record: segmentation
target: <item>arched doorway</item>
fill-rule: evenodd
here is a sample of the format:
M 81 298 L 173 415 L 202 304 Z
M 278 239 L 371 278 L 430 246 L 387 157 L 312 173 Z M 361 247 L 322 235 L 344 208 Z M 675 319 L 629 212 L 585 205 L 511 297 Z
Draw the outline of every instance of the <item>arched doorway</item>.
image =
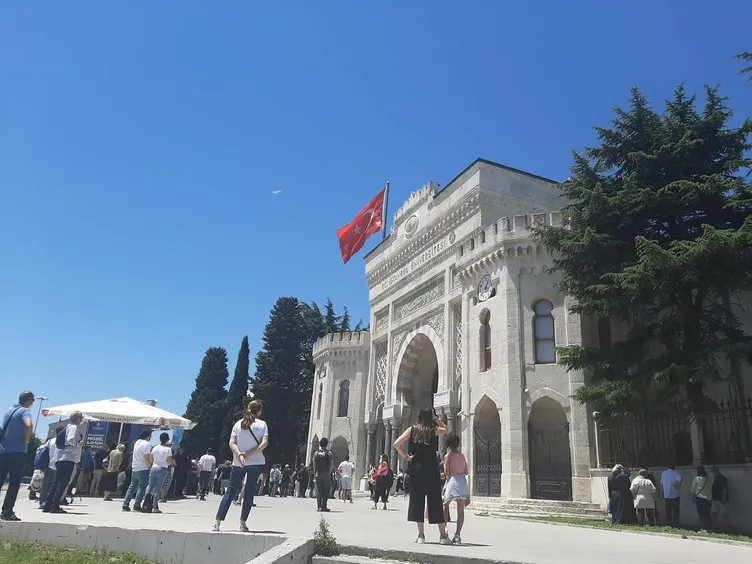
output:
M 334 439 L 331 443 L 330 447 L 334 460 L 334 466 L 336 467 L 344 460 L 346 456 L 349 456 L 349 446 L 347 442 L 343 437 L 339 436 Z
M 539 499 L 564 500 L 572 500 L 572 479 L 569 426 L 563 407 L 554 398 L 542 397 L 534 402 L 531 409 L 528 426 L 531 497 Z
M 473 432 L 474 443 L 473 454 L 473 490 L 474 495 L 489 497 L 496 497 L 501 495 L 501 476 L 502 472 L 501 457 L 501 425 L 497 405 L 485 395 L 477 405 Z
M 409 342 L 402 357 L 397 376 L 397 403 L 401 404 L 404 417 L 403 425 L 405 429 L 416 422 L 421 408 L 434 408 L 434 396 L 438 390 L 439 372 L 439 364 L 437 354 L 433 344 L 429 337 L 422 333 L 417 333 Z M 434 447 L 438 451 L 438 439 Z

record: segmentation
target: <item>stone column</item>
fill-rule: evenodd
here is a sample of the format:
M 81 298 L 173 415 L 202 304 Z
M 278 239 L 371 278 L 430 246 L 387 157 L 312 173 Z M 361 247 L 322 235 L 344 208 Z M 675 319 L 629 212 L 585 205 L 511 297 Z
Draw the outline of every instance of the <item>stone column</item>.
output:
M 394 443 L 400 435 L 401 428 L 401 423 L 398 419 L 393 419 L 391 423 L 392 429 L 392 440 L 388 447 L 387 451 L 390 457 L 390 464 L 393 471 L 396 474 L 398 470 L 400 462 L 398 459 L 398 455 L 394 447 Z
M 385 444 L 383 450 L 376 455 L 380 456 L 381 454 L 385 454 L 389 455 L 392 443 L 393 443 L 392 436 L 392 420 L 384 420 L 385 434 Z M 392 460 L 390 457 L 390 464 Z
M 448 427 L 448 431 L 452 432 L 457 433 L 457 429 L 456 418 L 458 412 L 458 408 L 445 408 L 444 412 Z
M 690 419 L 689 426 L 693 457 L 693 466 L 696 466 L 705 464 L 705 451 L 704 438 L 701 424 L 696 414 L 691 414 Z
M 363 471 L 366 476 L 373 460 L 372 455 L 372 451 L 374 444 L 374 438 L 376 429 L 376 425 L 372 423 L 368 423 L 366 426 L 367 430 L 366 444 L 365 463 Z

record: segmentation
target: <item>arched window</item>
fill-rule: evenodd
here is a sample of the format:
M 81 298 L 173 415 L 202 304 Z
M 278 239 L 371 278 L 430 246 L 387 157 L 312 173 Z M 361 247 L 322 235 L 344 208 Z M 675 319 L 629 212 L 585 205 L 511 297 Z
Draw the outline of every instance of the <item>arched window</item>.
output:
M 323 388 L 323 384 L 320 384 L 319 387 L 318 395 L 317 410 L 317 419 L 320 419 L 322 402 Z
M 533 305 L 534 313 L 533 324 L 535 347 L 535 364 L 556 363 L 554 323 L 554 319 L 552 314 L 553 304 L 547 300 L 539 300 Z
M 347 417 L 348 413 L 349 399 L 349 391 L 350 383 L 347 379 L 341 382 L 339 389 L 339 396 L 338 413 L 338 417 Z
M 481 371 L 485 371 L 490 369 L 492 364 L 491 343 L 490 313 L 488 310 L 484 310 L 481 315 L 480 339 L 481 351 Z

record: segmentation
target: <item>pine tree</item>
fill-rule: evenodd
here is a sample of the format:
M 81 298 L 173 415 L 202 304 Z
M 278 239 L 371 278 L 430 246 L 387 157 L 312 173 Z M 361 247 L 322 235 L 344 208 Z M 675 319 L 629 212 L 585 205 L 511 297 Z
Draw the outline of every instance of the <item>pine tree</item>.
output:
M 752 56 L 752 51 L 748 52 L 743 52 L 735 57 L 747 63 L 752 63 Z M 740 70 L 741 74 L 749 74 L 748 80 L 752 80 L 752 64 L 751 64 Z
M 329 298 L 327 298 L 325 306 L 326 311 L 325 314 L 325 320 L 326 334 L 340 332 L 341 329 L 340 324 L 340 317 L 336 315 L 335 310 L 333 304 Z
M 197 424 L 195 428 L 186 432 L 181 444 L 184 450 L 191 455 L 201 455 L 210 447 L 216 451 L 219 445 L 226 409 L 226 402 L 227 392 L 225 388 L 228 381 L 227 354 L 224 348 L 214 347 L 207 350 L 203 359 L 201 368 L 196 378 L 195 388 L 192 393 L 184 416 Z
M 555 255 L 554 270 L 560 275 L 561 291 L 576 298 L 575 311 L 591 317 L 615 320 L 626 328 L 625 339 L 610 343 L 606 338 L 598 349 L 575 346 L 559 348 L 559 362 L 571 369 L 584 369 L 592 377 L 574 396 L 582 402 L 594 402 L 605 416 L 683 406 L 697 414 L 712 407 L 703 390 L 708 382 L 727 378 L 724 357 L 752 362 L 752 342 L 728 302 L 730 297 L 752 289 L 752 189 L 744 174 L 752 163 L 747 157 L 752 121 L 746 120 L 736 129 L 729 124 L 732 112 L 716 88 L 707 88 L 705 106 L 698 112 L 696 99 L 679 87 L 661 115 L 653 110 L 640 92 L 633 89 L 628 110 L 617 109 L 611 128 L 596 128 L 601 145 L 575 154 L 570 178 L 560 187 L 571 203 L 564 212 L 564 226 L 539 228 L 537 236 Z
M 242 341 L 234 373 L 226 399 L 226 413 L 223 426 L 223 430 L 220 441 L 220 448 L 219 452 L 222 459 L 232 459 L 232 454 L 229 447 L 229 440 L 231 431 L 234 424 L 242 417 L 248 402 L 247 395 L 249 383 L 249 365 L 250 361 L 249 357 L 250 353 L 248 338 L 246 335 Z
M 350 323 L 350 314 L 346 306 L 344 312 L 340 319 L 340 332 L 351 332 Z

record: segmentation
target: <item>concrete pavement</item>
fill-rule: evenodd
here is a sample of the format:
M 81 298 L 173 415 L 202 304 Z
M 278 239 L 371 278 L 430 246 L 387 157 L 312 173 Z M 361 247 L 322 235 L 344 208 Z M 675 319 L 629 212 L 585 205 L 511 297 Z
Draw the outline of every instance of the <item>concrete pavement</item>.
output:
M 368 500 L 360 498 L 352 504 L 330 499 L 331 512 L 325 515 L 339 544 L 371 548 L 459 556 L 541 564 L 632 564 L 636 562 L 663 564 L 722 562 L 732 564 L 752 561 L 752 547 L 705 542 L 701 540 L 674 538 L 616 531 L 599 530 L 479 516 L 468 513 L 462 536 L 465 544 L 459 547 L 439 545 L 437 527 L 426 525 L 426 545 L 415 545 L 416 526 L 406 521 L 407 500 L 401 497 L 392 500 L 387 511 L 371 509 L 372 505 Z M 163 514 L 122 513 L 120 501 L 106 502 L 100 499 L 77 499 L 67 515 L 43 514 L 33 502 L 20 498 L 15 511 L 24 521 L 116 526 L 128 529 L 144 528 L 186 532 L 209 532 L 220 497 L 211 495 L 204 502 L 193 499 L 160 503 Z M 322 514 L 315 512 L 315 499 L 258 497 L 248 523 L 251 532 L 284 534 L 293 537 L 310 538 Z M 223 534 L 237 532 L 240 508 L 233 505 L 223 526 Z M 455 525 L 449 524 L 449 533 L 453 534 Z

